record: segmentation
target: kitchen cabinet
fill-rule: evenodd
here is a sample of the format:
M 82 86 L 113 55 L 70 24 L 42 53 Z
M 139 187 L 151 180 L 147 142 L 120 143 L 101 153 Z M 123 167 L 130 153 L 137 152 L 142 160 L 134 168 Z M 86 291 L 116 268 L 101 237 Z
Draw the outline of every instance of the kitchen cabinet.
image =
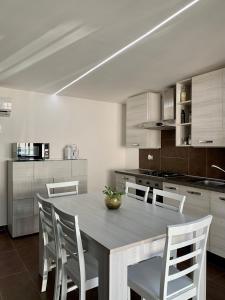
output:
M 77 180 L 79 181 L 79 193 L 87 193 L 87 160 L 55 160 L 53 161 L 33 161 L 23 162 L 9 161 L 8 164 L 8 228 L 12 237 L 17 237 L 22 235 L 31 234 L 39 231 L 39 213 L 38 204 L 35 195 L 38 193 L 46 195 L 46 183 L 50 183 L 57 182 Z
M 115 174 L 116 180 L 116 190 L 119 192 L 125 193 L 123 192 L 125 192 L 126 182 L 136 183 L 136 177 L 131 175 L 117 173 Z
M 152 93 L 148 92 L 150 93 L 146 93 L 136 96 L 132 97 L 127 100 L 126 107 L 126 147 L 147 148 L 161 148 L 161 135 L 160 131 L 144 129 L 139 126 L 141 123 L 149 121 L 159 121 L 161 117 L 160 93 Z
M 210 251 L 216 254 L 225 258 L 225 194 L 223 193 L 211 192 L 211 213 L 213 216 L 212 224 L 210 230 Z
M 180 189 L 180 185 L 173 184 L 164 182 L 163 185 L 163 190 L 166 191 L 174 193 L 181 194 Z M 173 199 L 168 199 L 170 198 L 163 197 L 163 202 L 169 205 L 176 206 L 174 207 L 179 207 L 179 202 Z
M 224 122 L 225 114 L 225 69 L 218 70 L 201 75 L 193 77 L 192 80 L 192 146 L 196 146 L 219 147 L 225 147 L 225 120 Z

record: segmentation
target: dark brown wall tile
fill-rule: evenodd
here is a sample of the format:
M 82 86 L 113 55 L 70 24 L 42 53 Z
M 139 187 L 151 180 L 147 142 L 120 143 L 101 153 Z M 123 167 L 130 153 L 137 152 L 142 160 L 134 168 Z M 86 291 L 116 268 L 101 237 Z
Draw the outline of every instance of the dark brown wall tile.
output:
M 161 153 L 160 155 L 161 150 L 159 149 L 142 149 L 140 150 L 139 151 L 139 167 L 143 169 L 147 169 L 160 170 L 161 166 L 160 165 L 160 161 Z M 153 160 L 148 160 L 148 154 L 149 154 L 153 155 Z
M 161 160 L 161 166 L 162 170 L 164 170 L 176 172 L 186 174 L 188 173 L 188 161 L 187 159 L 179 158 L 162 157 Z
M 206 175 L 206 148 L 189 148 L 189 164 L 188 174 L 195 176 L 201 176 L 205 177 Z
M 225 167 L 225 149 L 221 148 L 208 148 L 207 151 L 207 170 L 206 168 L 207 177 L 225 179 L 225 173 L 223 173 L 223 172 L 211 167 L 212 163 L 213 164 L 217 165 L 224 169 Z
M 225 174 L 218 170 L 211 168 L 211 164 L 215 164 L 225 168 L 225 148 L 203 148 L 181 147 L 175 147 L 175 131 L 161 131 L 161 150 L 149 149 L 139 150 L 139 167 L 147 169 L 157 170 L 161 169 L 162 170 L 172 171 L 197 176 L 225 179 Z M 149 153 L 152 154 L 154 158 L 152 161 L 148 161 L 147 157 Z

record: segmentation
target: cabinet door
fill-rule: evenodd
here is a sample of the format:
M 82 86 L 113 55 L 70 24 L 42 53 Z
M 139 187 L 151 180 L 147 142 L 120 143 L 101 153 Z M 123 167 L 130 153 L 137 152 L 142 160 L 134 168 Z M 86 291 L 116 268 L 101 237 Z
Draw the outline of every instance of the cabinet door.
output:
M 205 74 L 198 76 L 192 78 L 192 144 L 194 146 L 221 147 L 225 147 L 224 117 L 223 113 L 224 109 L 223 104 L 224 98 L 223 77 L 224 69 L 223 69 Z
M 35 233 L 34 232 L 34 216 L 29 216 L 31 217 L 19 218 L 14 218 L 13 223 L 12 237 L 16 237 L 26 235 Z
M 13 186 L 13 199 L 18 199 L 31 198 L 33 195 L 33 184 L 32 186 L 33 180 L 33 163 L 31 162 L 16 162 L 14 163 L 13 164 L 12 180 Z
M 125 174 L 116 173 L 116 189 L 119 193 L 120 192 L 124 193 L 125 192 L 126 182 L 136 183 L 136 179 L 135 176 L 133 176 Z M 131 191 L 134 192 L 136 191 Z
M 183 213 L 191 216 L 195 218 L 200 218 L 205 216 L 209 214 L 210 212 L 210 191 L 195 188 L 183 186 L 181 186 L 180 190 L 181 194 L 185 195 L 186 197 L 186 202 L 185 200 L 184 206 Z
M 87 176 L 88 171 L 87 170 L 88 166 L 87 165 L 87 160 L 83 160 L 85 159 L 81 160 L 73 160 L 71 161 L 72 167 L 72 177 L 77 176 Z
M 211 194 L 211 213 L 213 216 L 213 218 L 210 231 L 210 251 L 220 256 L 225 257 L 225 194 L 213 192 Z
M 151 121 L 155 121 L 160 119 L 160 95 L 156 93 L 144 93 L 146 94 L 139 95 L 131 98 L 127 101 L 126 110 L 126 143 L 127 147 L 148 148 L 161 148 L 160 132 L 154 130 L 150 130 L 139 128 L 139 125 L 144 122 Z
M 181 194 L 180 187 L 179 185 L 168 183 L 164 182 L 163 185 L 163 190 L 166 191 L 173 193 L 180 194 Z M 165 197 L 164 196 L 163 201 L 164 203 L 170 205 L 177 207 L 179 207 L 179 202 L 175 200 Z
M 62 160 L 60 161 L 54 160 L 56 161 L 48 161 L 38 162 L 34 162 L 34 178 L 35 180 L 38 179 L 64 177 L 70 177 L 71 175 L 71 161 L 67 160 L 69 161 Z
M 34 206 L 33 198 L 29 198 L 31 199 L 26 199 L 14 200 L 13 203 L 13 218 L 23 218 L 33 216 L 33 212 Z

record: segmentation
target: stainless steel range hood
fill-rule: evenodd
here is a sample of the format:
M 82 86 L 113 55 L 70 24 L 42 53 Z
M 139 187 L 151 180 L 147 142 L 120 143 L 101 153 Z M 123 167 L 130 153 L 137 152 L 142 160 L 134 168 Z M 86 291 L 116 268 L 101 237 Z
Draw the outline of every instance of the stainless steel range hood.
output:
M 176 112 L 175 110 L 176 106 L 175 105 L 175 88 L 168 88 L 162 92 L 161 109 L 161 120 L 150 122 L 145 122 L 141 123 L 138 127 L 140 128 L 152 130 L 175 130 L 175 122 L 176 124 L 175 117 Z

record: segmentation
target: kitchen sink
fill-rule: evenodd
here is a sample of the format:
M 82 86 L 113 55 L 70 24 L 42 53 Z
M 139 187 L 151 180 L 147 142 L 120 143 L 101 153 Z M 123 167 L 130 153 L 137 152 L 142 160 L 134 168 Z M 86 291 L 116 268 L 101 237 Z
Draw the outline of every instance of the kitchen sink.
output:
M 212 180 L 199 180 L 201 181 L 196 181 L 197 184 L 201 185 L 214 187 L 225 186 L 225 182 Z

